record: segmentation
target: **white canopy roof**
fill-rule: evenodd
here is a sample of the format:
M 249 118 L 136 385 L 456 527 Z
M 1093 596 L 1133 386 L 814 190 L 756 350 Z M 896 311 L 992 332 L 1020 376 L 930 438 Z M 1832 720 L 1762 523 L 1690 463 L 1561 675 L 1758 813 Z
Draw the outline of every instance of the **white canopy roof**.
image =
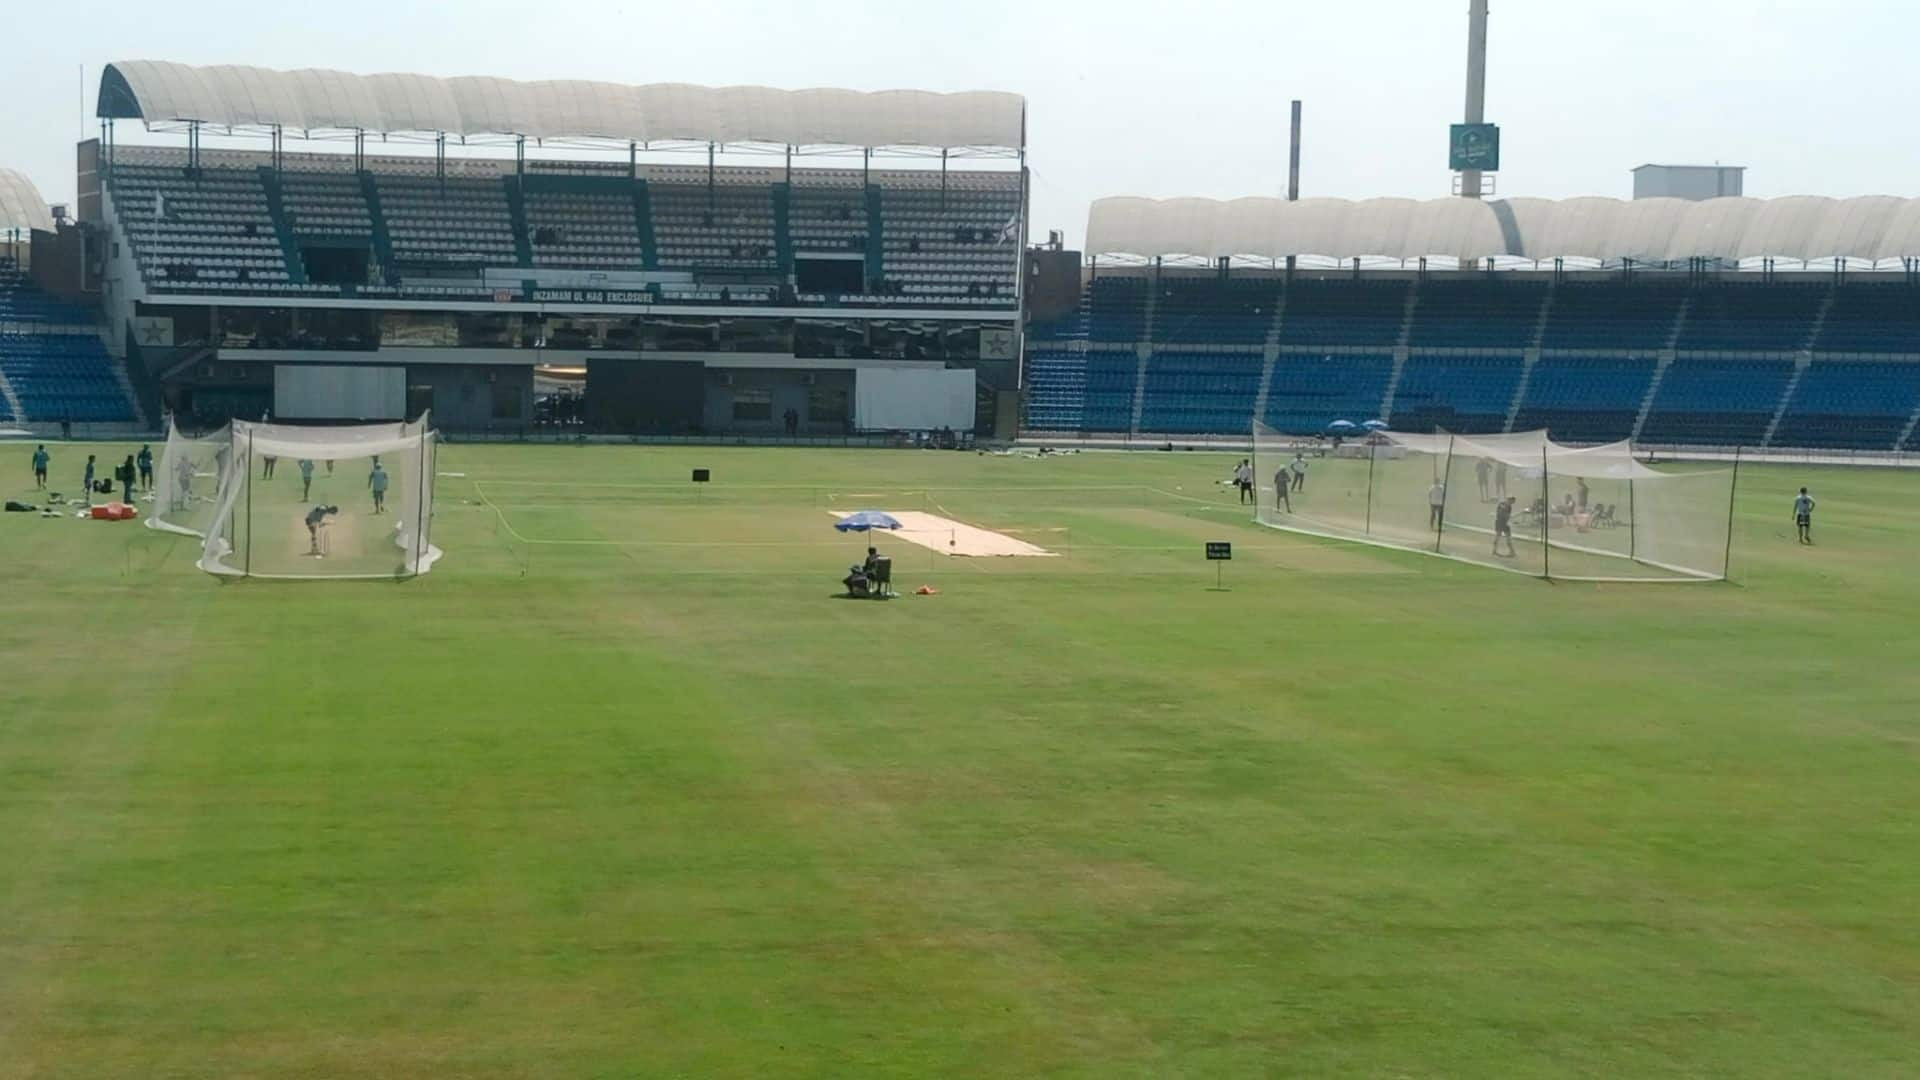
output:
M 39 230 L 52 231 L 55 227 L 48 204 L 31 181 L 24 174 L 8 169 L 0 169 L 0 232 Z
M 1650 263 L 1681 261 L 1697 256 L 1733 260 L 1768 256 L 1801 260 L 1844 258 L 1875 261 L 1920 255 L 1920 200 L 1878 195 L 1844 199 L 1800 196 L 1766 200 L 1736 197 L 1697 201 L 1661 198 L 1628 201 L 1597 197 L 1564 199 L 1307 199 L 1294 202 L 1264 196 L 1231 200 L 1116 197 L 1097 200 L 1090 209 L 1086 247 L 1090 254 L 1287 257 L 1291 256 L 1416 258 L 1451 257 L 1468 262 L 1501 255 L 1542 261 L 1558 257 Z
M 910 90 L 867 92 L 839 89 L 782 90 L 756 86 L 708 87 L 680 84 L 629 85 L 571 80 L 528 82 L 486 77 L 441 78 L 406 74 L 359 75 L 324 69 L 281 71 L 242 66 L 199 67 L 159 61 L 125 61 L 106 66 L 100 86 L 98 116 L 141 119 L 148 125 L 192 121 L 223 128 L 282 128 L 289 131 L 349 130 L 519 136 L 536 139 L 602 138 L 639 142 L 674 140 L 804 146 L 809 145 L 1021 148 L 1024 144 L 1024 97 L 1001 92 L 940 93 Z

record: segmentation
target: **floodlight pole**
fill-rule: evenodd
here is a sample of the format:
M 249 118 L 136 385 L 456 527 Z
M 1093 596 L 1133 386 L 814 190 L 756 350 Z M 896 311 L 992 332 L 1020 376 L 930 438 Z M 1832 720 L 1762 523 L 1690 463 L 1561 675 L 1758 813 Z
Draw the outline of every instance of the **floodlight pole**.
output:
M 1470 15 L 1467 66 L 1467 79 L 1464 121 L 1468 124 L 1481 124 L 1485 118 L 1486 59 L 1487 41 L 1488 0 L 1470 0 Z M 1461 173 L 1461 196 L 1477 200 L 1482 197 L 1482 170 L 1470 169 Z

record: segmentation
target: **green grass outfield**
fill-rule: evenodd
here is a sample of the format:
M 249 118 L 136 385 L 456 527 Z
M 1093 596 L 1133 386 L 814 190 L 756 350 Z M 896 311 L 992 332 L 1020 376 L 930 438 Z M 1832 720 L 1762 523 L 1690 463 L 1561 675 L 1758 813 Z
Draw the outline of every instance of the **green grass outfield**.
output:
M 1257 528 L 1216 484 L 1230 459 L 1207 454 L 1089 454 L 1041 460 L 901 452 L 446 446 L 439 459 L 436 572 L 416 582 L 219 583 L 192 568 L 192 543 L 124 524 L 0 517 L 0 1077 L 1174 1075 L 1912 1077 L 1920 1070 L 1920 473 L 1743 468 L 1732 585 L 1571 585 Z M 944 512 L 1061 551 L 1055 560 L 953 561 L 893 542 L 897 585 L 942 591 L 881 604 L 831 598 L 860 541 L 832 533 L 827 510 L 871 506 Z M 1818 548 L 1791 542 L 1789 492 L 1803 482 L 1818 496 Z M 0 495 L 29 491 L 28 445 L 0 447 Z M 1200 549 L 1212 538 L 1236 543 L 1221 593 Z M 73 486 L 86 448 L 53 446 L 55 479 Z M 715 469 L 710 490 L 685 483 L 692 466 Z

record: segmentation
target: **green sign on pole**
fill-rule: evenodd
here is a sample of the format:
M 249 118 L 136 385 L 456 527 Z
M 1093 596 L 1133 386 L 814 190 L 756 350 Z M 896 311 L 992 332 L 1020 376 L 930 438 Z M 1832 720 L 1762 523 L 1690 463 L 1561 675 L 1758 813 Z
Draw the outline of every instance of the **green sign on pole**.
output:
M 1450 168 L 1455 171 L 1470 171 L 1493 172 L 1499 170 L 1499 125 L 1488 123 L 1462 124 L 1450 125 Z

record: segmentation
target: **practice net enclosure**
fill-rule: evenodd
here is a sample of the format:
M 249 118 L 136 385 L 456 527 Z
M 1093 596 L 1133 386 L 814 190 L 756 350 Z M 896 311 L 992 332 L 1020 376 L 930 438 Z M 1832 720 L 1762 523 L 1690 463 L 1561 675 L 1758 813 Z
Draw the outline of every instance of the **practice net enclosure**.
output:
M 168 435 L 153 481 L 153 506 L 145 521 L 147 528 L 204 538 L 214 518 L 221 482 L 232 445 L 232 435 L 227 425 L 203 436 L 191 437 L 182 434 L 176 426 L 169 425 Z
M 420 422 L 336 427 L 232 422 L 215 504 L 206 529 L 199 567 L 216 575 L 298 579 L 402 577 L 426 573 L 442 553 L 431 544 L 432 488 L 436 439 L 424 416 Z
M 1256 423 L 1254 430 L 1255 467 L 1261 496 L 1256 520 L 1271 527 L 1416 551 L 1545 578 L 1604 581 L 1711 581 L 1726 579 L 1735 468 L 1678 466 L 1656 468 L 1638 462 L 1628 442 L 1577 448 L 1552 443 L 1543 432 L 1484 435 L 1413 434 L 1388 431 L 1354 439 L 1336 449 L 1309 444 Z

